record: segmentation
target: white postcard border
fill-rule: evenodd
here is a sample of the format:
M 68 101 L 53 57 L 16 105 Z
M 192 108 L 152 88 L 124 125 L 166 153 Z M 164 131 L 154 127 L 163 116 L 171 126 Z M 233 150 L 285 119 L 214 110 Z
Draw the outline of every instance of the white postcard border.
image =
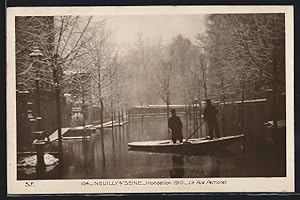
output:
M 11 7 L 7 9 L 7 114 L 7 178 L 8 194 L 49 194 L 78 193 L 137 193 L 176 192 L 294 192 L 294 35 L 293 6 L 148 6 L 124 7 L 116 6 L 114 7 L 26 7 L 22 8 Z M 287 149 L 286 153 L 287 157 L 287 177 L 277 178 L 211 178 L 155 179 L 128 179 L 62 180 L 39 180 L 21 181 L 17 180 L 16 139 L 16 91 L 15 64 L 15 16 L 29 16 L 74 15 L 151 15 L 186 14 L 208 14 L 211 13 L 285 13 L 286 19 L 286 119 Z M 144 183 L 147 181 L 156 181 L 161 183 L 171 181 L 172 185 L 112 185 L 116 181 L 136 181 L 135 183 Z M 226 181 L 226 184 L 190 184 L 192 181 Z M 176 185 L 174 181 L 184 181 L 183 186 L 181 183 Z M 101 187 L 94 182 L 101 183 Z M 111 185 L 103 185 L 104 183 L 111 184 Z M 30 187 L 27 186 L 32 183 Z M 86 183 L 95 184 L 90 185 Z

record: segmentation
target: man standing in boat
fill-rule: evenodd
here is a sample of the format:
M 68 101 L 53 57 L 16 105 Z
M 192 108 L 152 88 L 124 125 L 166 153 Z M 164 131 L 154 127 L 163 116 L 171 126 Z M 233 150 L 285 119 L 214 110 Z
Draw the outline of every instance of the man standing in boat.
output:
M 182 128 L 183 126 L 181 120 L 177 115 L 176 117 L 176 110 L 174 109 L 171 110 L 172 115 L 169 119 L 168 122 L 168 126 L 169 130 L 172 134 L 172 140 L 175 144 L 178 139 L 181 144 L 183 140 Z
M 208 125 L 209 133 L 210 138 L 215 138 L 219 138 L 219 130 L 217 116 L 218 111 L 215 106 L 213 106 L 211 101 L 210 99 L 206 99 L 206 102 L 207 104 L 204 111 L 204 120 L 206 120 Z M 215 133 L 215 137 L 214 136 L 214 131 Z

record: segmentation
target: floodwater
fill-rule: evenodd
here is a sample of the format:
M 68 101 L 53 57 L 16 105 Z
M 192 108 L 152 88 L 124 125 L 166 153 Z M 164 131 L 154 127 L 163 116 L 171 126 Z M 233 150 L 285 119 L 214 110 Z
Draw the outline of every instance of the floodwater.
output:
M 132 119 L 129 123 L 121 127 L 105 128 L 105 132 L 102 136 L 98 131 L 92 135 L 91 140 L 63 140 L 64 160 L 62 169 L 57 166 L 39 176 L 33 173 L 25 173 L 21 170 L 18 170 L 18 179 L 87 179 L 92 178 L 99 179 L 122 178 L 174 178 L 223 177 L 260 177 L 285 176 L 285 167 L 273 167 L 278 166 L 278 161 L 272 153 L 268 154 L 260 151 L 243 152 L 240 143 L 231 146 L 226 150 L 198 155 L 182 155 L 167 153 L 141 152 L 128 150 L 127 143 L 136 141 L 157 140 L 170 139 L 167 129 L 167 122 L 166 117 L 144 117 L 143 119 L 139 118 Z M 193 124 L 189 124 L 187 128 L 185 119 L 183 119 L 184 125 L 184 134 L 185 138 L 190 134 Z M 201 135 L 199 130 L 198 136 L 205 136 L 207 132 L 205 126 L 201 132 Z

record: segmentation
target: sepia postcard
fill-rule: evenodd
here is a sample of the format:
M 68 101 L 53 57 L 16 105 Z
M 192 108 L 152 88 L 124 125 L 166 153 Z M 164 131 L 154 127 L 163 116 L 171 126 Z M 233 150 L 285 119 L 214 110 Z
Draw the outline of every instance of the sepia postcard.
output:
M 8 194 L 89 194 L 148 193 L 255 192 L 294 192 L 294 63 L 293 6 L 113 6 L 108 7 L 8 7 L 7 12 L 7 175 Z

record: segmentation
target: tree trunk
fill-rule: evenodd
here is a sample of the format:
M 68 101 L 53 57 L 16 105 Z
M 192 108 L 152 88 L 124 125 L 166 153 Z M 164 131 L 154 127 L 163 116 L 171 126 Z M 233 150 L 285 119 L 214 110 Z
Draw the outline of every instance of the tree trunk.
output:
M 221 102 L 224 103 L 224 107 L 225 105 L 225 89 L 224 78 L 221 79 L 222 94 L 221 98 Z
M 104 133 L 104 129 L 103 125 L 104 121 L 103 116 L 104 118 L 104 106 L 102 98 L 100 98 L 100 104 L 101 108 L 100 111 L 101 109 L 100 114 L 100 121 L 101 125 L 100 132 L 102 135 Z
M 169 98 L 167 95 L 167 102 L 166 100 L 167 110 L 167 133 L 169 133 L 169 126 L 168 122 L 170 117 L 169 114 Z
M 200 126 L 202 121 L 202 117 L 201 102 L 201 98 L 200 89 L 199 87 L 198 102 L 199 108 L 199 112 L 197 113 L 198 115 L 198 120 Z M 199 129 L 200 134 L 200 138 L 202 138 L 202 128 Z
M 272 118 L 274 125 L 274 129 L 276 133 L 278 126 L 278 102 L 278 94 L 277 81 L 278 73 L 276 63 L 273 67 L 273 72 L 272 89 Z
M 204 95 L 206 99 L 208 98 L 207 85 L 206 78 L 206 74 L 205 69 L 206 68 L 202 67 L 202 77 L 203 85 Z
M 243 145 L 243 152 L 246 152 L 246 146 L 247 136 L 244 130 L 245 130 L 245 125 L 244 112 L 244 108 L 245 92 L 245 79 L 243 76 L 242 89 L 242 96 L 241 105 L 242 107 L 241 112 L 242 128 L 241 128 L 243 133 L 241 134 L 244 134 Z
M 85 122 L 86 118 L 85 107 L 85 97 L 84 93 L 83 84 L 81 85 L 82 89 L 82 92 L 81 90 L 82 94 L 82 109 L 83 123 L 83 135 L 85 138 L 86 135 L 85 124 L 86 126 Z
M 170 103 L 169 100 L 169 96 L 167 96 L 167 102 L 166 100 L 167 108 L 167 118 L 168 120 L 170 116 L 169 111 L 169 107 Z
M 57 85 L 55 89 L 56 99 L 56 106 L 57 122 L 58 138 L 58 149 L 60 157 L 60 162 L 62 162 L 63 153 L 62 146 L 62 138 L 61 125 L 62 127 L 61 122 L 61 113 L 60 96 L 60 87 Z
M 245 82 L 243 79 L 242 86 L 242 92 L 241 99 L 242 97 L 241 104 L 241 117 L 242 125 L 242 129 L 244 132 L 244 127 L 245 129 L 244 124 L 244 107 L 245 93 Z
M 204 82 L 204 93 L 206 100 L 208 98 L 208 94 L 207 89 L 206 82 Z
M 100 122 L 101 126 L 100 130 L 100 134 L 103 135 L 104 131 L 103 123 L 103 119 L 104 113 L 103 115 L 104 109 L 102 97 L 101 84 L 101 70 L 100 65 L 97 66 L 98 74 L 98 90 L 99 94 L 100 110 Z

